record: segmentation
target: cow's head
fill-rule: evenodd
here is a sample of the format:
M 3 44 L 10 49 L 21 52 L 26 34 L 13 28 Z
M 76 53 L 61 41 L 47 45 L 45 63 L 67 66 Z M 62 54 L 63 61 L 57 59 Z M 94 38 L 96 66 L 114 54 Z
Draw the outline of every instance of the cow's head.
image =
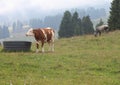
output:
M 104 28 L 105 32 L 109 32 L 110 28 L 107 26 Z
M 26 34 L 26 36 L 34 36 L 33 29 L 31 27 Z

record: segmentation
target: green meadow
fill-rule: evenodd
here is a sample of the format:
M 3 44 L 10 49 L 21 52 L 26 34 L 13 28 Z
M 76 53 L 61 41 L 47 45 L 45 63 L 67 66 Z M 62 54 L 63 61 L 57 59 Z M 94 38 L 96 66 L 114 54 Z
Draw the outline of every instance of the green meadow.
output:
M 35 43 L 32 43 L 31 51 L 29 52 L 4 52 L 2 46 L 0 46 L 0 85 L 51 85 L 120 85 L 120 31 L 114 31 L 116 32 L 111 32 L 107 34 L 103 34 L 99 37 L 95 37 L 92 35 L 78 36 L 70 38 L 66 38 L 55 40 L 55 52 L 53 53 L 48 52 L 42 53 L 35 53 L 36 48 L 35 47 Z M 48 46 L 49 45 L 45 44 L 45 51 L 47 51 Z

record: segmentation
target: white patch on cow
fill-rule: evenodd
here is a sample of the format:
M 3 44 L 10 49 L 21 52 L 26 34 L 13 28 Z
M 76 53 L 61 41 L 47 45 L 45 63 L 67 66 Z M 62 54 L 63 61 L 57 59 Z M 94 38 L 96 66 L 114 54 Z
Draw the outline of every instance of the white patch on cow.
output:
M 42 48 L 42 53 L 44 53 L 44 45 Z
M 55 34 L 53 30 L 52 31 L 52 42 L 54 42 Z
M 28 36 L 34 36 L 33 29 L 34 28 L 30 28 L 26 34 Z
M 103 25 L 106 27 L 108 27 L 108 25 Z
M 48 29 L 52 29 L 49 27 L 45 28 Z
M 48 29 L 48 33 L 50 34 L 51 32 L 50 28 L 51 29 L 50 27 L 45 28 Z
M 47 41 L 47 36 L 44 30 L 45 29 L 41 29 L 41 31 L 42 31 L 44 35 L 46 40 L 44 41 Z
M 51 30 L 48 30 L 48 34 L 52 33 L 51 32 Z

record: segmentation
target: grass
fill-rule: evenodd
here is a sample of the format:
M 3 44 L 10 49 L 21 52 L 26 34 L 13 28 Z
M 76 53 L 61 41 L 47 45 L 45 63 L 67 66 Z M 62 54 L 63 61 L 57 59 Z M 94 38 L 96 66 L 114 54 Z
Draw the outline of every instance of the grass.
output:
M 0 47 L 1 52 L 0 53 L 0 85 L 10 85 L 11 82 L 14 85 L 119 85 L 120 83 L 120 36 L 120 31 L 115 31 L 117 32 L 112 32 L 108 34 L 103 34 L 101 37 L 97 37 L 97 38 L 92 35 L 82 36 L 76 36 L 78 37 L 60 39 L 55 41 L 55 52 L 53 53 L 35 53 L 35 43 L 32 44 L 32 47 L 30 52 L 6 52 L 2 51 L 2 47 Z M 44 47 L 47 48 L 47 47 L 48 46 Z

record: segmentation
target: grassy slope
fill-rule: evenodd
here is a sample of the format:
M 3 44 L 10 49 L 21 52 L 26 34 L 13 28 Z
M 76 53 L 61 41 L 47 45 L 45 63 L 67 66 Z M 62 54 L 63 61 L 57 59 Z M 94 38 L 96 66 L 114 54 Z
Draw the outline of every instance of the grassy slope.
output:
M 119 78 L 120 80 L 120 31 L 116 31 L 108 34 L 104 34 L 100 37 L 95 38 L 94 36 L 88 36 L 76 37 L 65 39 L 56 40 L 55 45 L 55 52 L 53 53 L 47 53 L 41 54 L 43 53 L 37 53 L 36 55 L 35 51 L 34 53 L 35 47 L 34 43 L 32 46 L 32 51 L 30 52 L 0 52 L 0 85 L 10 85 L 10 81 L 11 82 L 15 85 L 25 85 L 23 84 L 30 85 L 119 85 L 120 83 Z M 1 51 L 3 47 L 0 47 Z

